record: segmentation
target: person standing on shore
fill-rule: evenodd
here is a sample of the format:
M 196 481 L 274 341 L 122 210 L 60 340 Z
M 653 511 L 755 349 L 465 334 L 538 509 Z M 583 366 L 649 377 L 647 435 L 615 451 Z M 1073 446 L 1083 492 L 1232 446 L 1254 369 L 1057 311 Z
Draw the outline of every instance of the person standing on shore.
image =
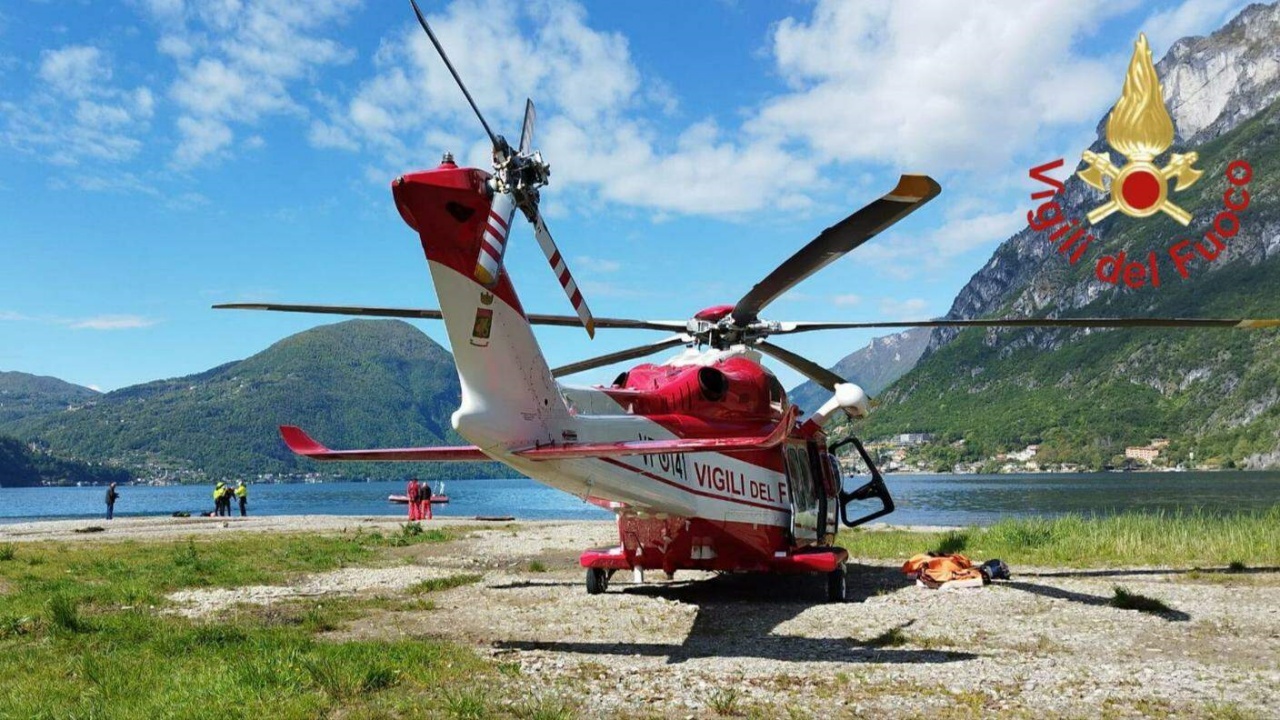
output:
M 238 499 L 240 515 L 242 517 L 247 516 L 247 487 L 244 480 L 240 480 L 234 491 L 234 495 Z
M 213 492 L 213 498 L 215 501 L 215 516 L 220 517 L 224 515 L 225 497 L 225 492 L 226 487 L 224 481 L 218 481 L 215 485 Z
M 433 519 L 433 509 L 431 500 L 433 493 L 432 486 L 428 483 L 424 483 L 420 498 L 421 506 L 419 512 L 420 519 Z
M 419 504 L 420 488 L 418 480 L 412 477 L 408 483 L 406 493 L 408 500 L 409 521 L 419 521 L 421 517 Z
M 113 519 L 114 505 L 119 496 L 119 495 L 116 491 L 116 482 L 111 482 L 108 487 L 105 494 L 106 510 L 106 519 L 109 520 Z

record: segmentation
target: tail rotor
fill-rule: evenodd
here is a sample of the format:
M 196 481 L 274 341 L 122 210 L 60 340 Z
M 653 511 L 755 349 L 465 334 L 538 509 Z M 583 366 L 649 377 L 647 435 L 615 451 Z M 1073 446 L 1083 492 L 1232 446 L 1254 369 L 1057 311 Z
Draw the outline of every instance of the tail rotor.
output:
M 417 19 L 453 77 L 491 140 L 493 148 L 493 173 L 488 186 L 493 196 L 493 204 L 476 262 L 474 274 L 476 280 L 489 288 L 496 284 L 501 274 L 514 210 L 518 208 L 532 226 L 539 245 L 589 336 L 594 337 L 594 318 L 578 286 L 567 266 L 539 211 L 540 189 L 549 182 L 550 166 L 532 146 L 536 112 L 532 100 L 527 100 L 518 149 L 513 150 L 504 137 L 494 133 L 485 119 L 414 0 L 410 0 Z

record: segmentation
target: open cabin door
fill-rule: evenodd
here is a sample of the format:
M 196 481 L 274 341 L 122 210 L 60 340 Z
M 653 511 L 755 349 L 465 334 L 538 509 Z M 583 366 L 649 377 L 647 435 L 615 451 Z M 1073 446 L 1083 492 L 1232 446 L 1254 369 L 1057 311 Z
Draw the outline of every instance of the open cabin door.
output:
M 870 477 L 864 484 L 848 492 L 841 489 L 839 497 L 841 518 L 846 526 L 855 527 L 893 512 L 895 508 L 894 502 L 880 472 L 862 443 L 855 437 L 851 436 L 829 447 L 829 452 L 834 456 L 837 449 L 852 444 Z M 880 507 L 850 520 L 850 505 L 858 503 L 863 505 L 864 501 L 878 501 Z

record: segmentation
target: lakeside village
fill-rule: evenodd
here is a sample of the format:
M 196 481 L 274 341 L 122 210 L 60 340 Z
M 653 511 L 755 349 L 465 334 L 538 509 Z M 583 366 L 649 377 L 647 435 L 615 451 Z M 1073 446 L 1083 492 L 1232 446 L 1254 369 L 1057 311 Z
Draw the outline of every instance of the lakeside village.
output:
M 928 433 L 903 433 L 884 440 L 867 443 L 866 448 L 883 472 L 920 474 L 939 473 L 968 474 L 1053 473 L 1095 472 L 1099 469 L 1078 462 L 1056 461 L 1051 453 L 1044 453 L 1040 444 L 1030 444 L 1020 450 L 998 453 L 991 457 L 974 460 L 954 459 L 964 454 L 966 441 L 962 439 L 951 443 L 939 442 L 935 435 Z M 1180 472 L 1190 470 L 1208 471 L 1230 469 L 1213 461 L 1196 464 L 1193 451 L 1182 462 L 1174 462 L 1169 453 L 1170 440 L 1163 438 L 1153 438 L 1147 445 L 1125 447 L 1122 454 L 1116 454 L 1101 469 L 1105 471 L 1130 472 Z M 841 456 L 841 468 L 848 473 L 863 472 L 861 461 L 855 455 Z
M 905 433 L 865 444 L 883 473 L 930 474 L 942 473 L 967 474 L 1084 473 L 1098 470 L 1077 462 L 1058 462 L 1038 444 L 1030 444 L 1020 450 L 999 453 L 991 457 L 977 460 L 958 460 L 964 453 L 965 441 L 941 442 L 931 433 Z M 1115 455 L 1101 470 L 1120 472 L 1180 472 L 1189 470 L 1206 471 L 1231 469 L 1213 461 L 1196 463 L 1194 452 L 1186 454 L 1180 463 L 1173 460 L 1168 439 L 1154 438 L 1147 445 L 1125 447 L 1122 454 Z M 144 463 L 127 482 L 132 485 L 161 486 L 205 484 L 217 480 L 202 470 L 152 460 Z M 311 484 L 338 481 L 358 482 L 375 480 L 357 478 L 333 472 L 308 472 L 304 473 L 262 473 L 247 475 L 242 478 L 253 484 Z M 866 473 L 857 455 L 841 455 L 840 462 L 843 472 L 852 476 Z M 68 478 L 60 482 L 43 482 L 45 486 L 106 484 L 98 482 L 77 482 Z M 30 443 L 31 450 L 38 452 L 44 450 L 38 443 Z M 109 466 L 113 463 L 90 463 L 90 465 Z

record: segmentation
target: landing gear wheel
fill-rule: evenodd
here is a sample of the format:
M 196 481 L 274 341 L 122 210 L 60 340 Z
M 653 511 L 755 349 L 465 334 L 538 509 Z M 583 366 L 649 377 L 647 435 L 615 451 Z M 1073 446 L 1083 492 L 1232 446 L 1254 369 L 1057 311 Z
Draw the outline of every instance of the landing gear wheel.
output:
M 827 602 L 844 602 L 846 598 L 847 580 L 847 571 L 845 563 L 840 563 L 835 569 L 827 574 Z
M 604 569 L 598 568 L 589 568 L 586 572 L 586 590 L 589 595 L 594 595 L 603 593 L 607 588 L 609 579 L 609 575 Z

